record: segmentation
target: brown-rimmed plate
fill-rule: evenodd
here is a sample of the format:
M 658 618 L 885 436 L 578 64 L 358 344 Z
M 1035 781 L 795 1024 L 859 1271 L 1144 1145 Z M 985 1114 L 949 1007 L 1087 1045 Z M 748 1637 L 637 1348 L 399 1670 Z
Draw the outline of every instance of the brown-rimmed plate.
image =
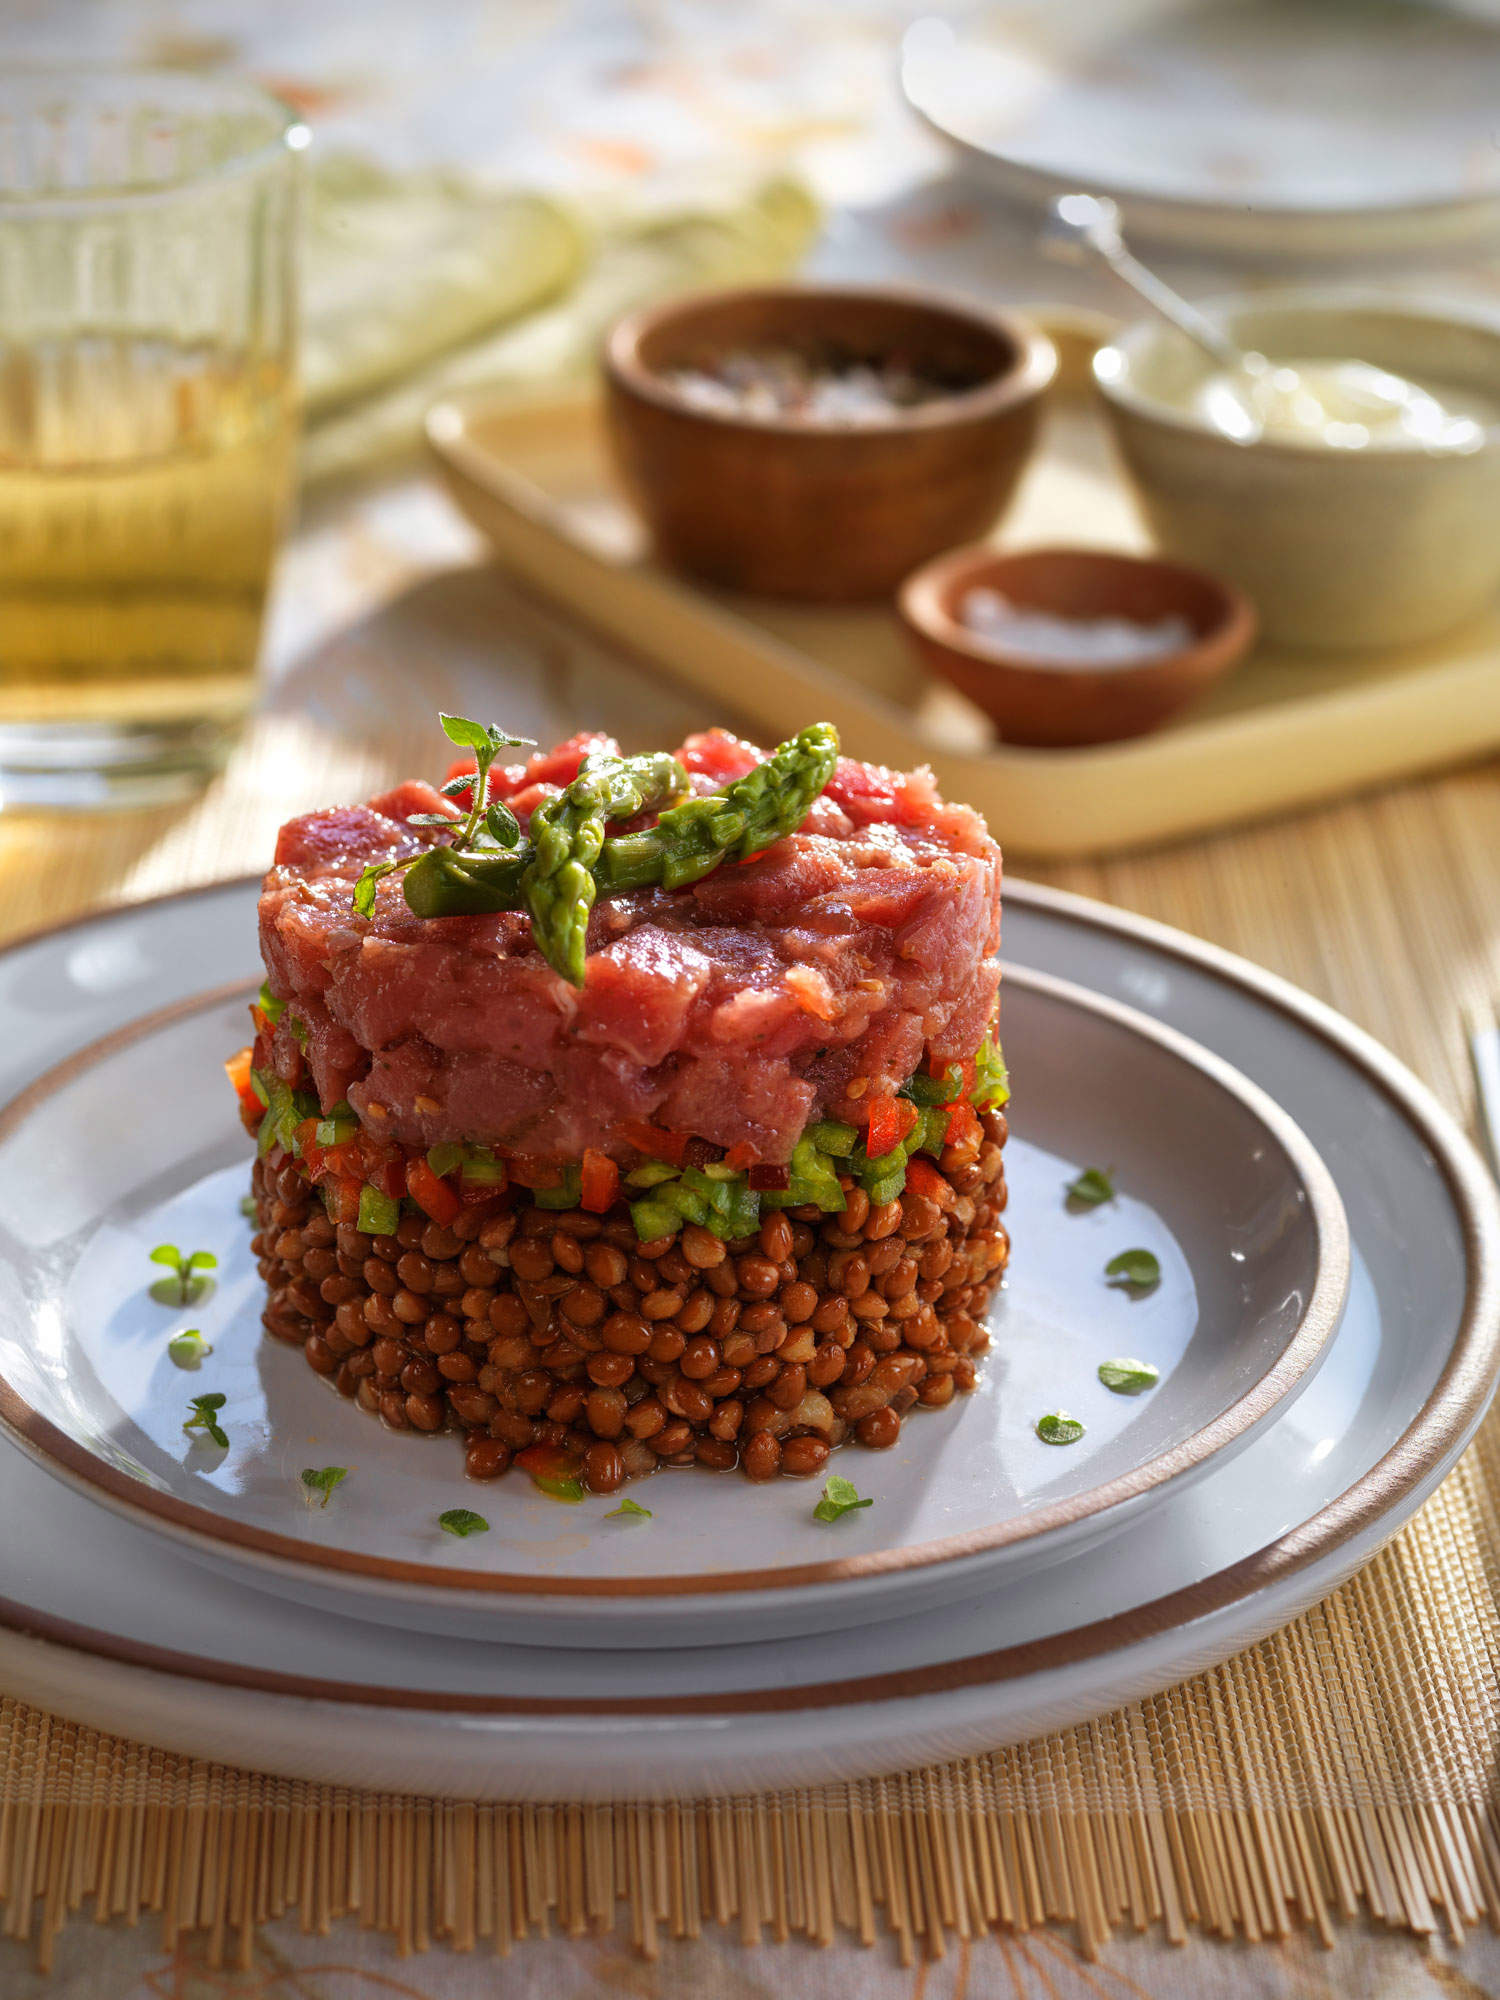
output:
M 207 1562 L 318 1606 L 402 1626 L 544 1644 L 627 1646 L 792 1636 L 916 1612 L 976 1592 L 1105 1537 L 1250 1440 L 1306 1382 L 1338 1322 L 1348 1286 L 1347 1229 L 1333 1181 L 1296 1125 L 1266 1094 L 1213 1054 L 1131 1008 L 1017 963 L 1005 987 L 1002 1033 L 1020 1092 L 1012 1110 L 1010 1226 L 1018 1249 L 992 1323 L 994 1347 L 979 1390 L 941 1412 L 915 1412 L 892 1452 L 847 1451 L 836 1465 L 874 1504 L 832 1524 L 815 1519 L 816 1488 L 785 1480 L 764 1489 L 700 1469 L 663 1473 L 631 1492 L 652 1519 L 621 1519 L 610 1499 L 563 1506 L 516 1475 L 483 1487 L 464 1480 L 456 1440 L 390 1432 L 309 1372 L 300 1354 L 261 1335 L 261 1291 L 241 1210 L 249 1153 L 220 1062 L 240 1038 L 248 989 L 232 979 L 84 1043 L 0 1117 L 0 1420 L 57 1477 Z M 217 1259 L 211 1290 L 177 1303 L 150 1251 L 164 1241 Z M 148 963 L 191 952 L 199 915 L 184 903 L 133 934 Z M 1080 1213 L 1064 1191 L 1084 1167 L 1109 1168 L 1114 1197 Z M 1099 1378 L 1102 1363 L 1145 1360 L 1158 1376 L 1143 1394 L 1118 1394 Z M 1149 1252 L 1160 1275 L 1145 1288 L 1111 1281 L 1110 1261 L 1123 1251 Z M 346 1469 L 328 1505 L 310 1505 L 303 1470 Z M 459 1540 L 439 1520 L 460 1506 L 483 1513 L 489 1529 Z M 1061 1447 L 1039 1435 L 1038 1421 L 1065 1411 L 1083 1431 Z M 168 1343 L 191 1324 L 210 1350 L 185 1368 Z M 185 1419 L 207 1393 L 223 1440 Z M 243 939 L 203 968 L 223 976 L 243 962 Z
M 86 1721 L 192 1753 L 320 1779 L 477 1797 L 639 1797 L 806 1782 L 910 1765 L 1040 1733 L 1116 1705 L 1226 1656 L 1325 1594 L 1412 1513 L 1456 1459 L 1490 1400 L 1500 1351 L 1500 1213 L 1483 1167 L 1431 1095 L 1378 1044 L 1284 982 L 1165 928 L 1025 884 L 1011 887 L 1006 949 L 1014 962 L 1080 981 L 1173 1023 L 1292 1101 L 1334 1173 L 1352 1228 L 1353 1276 L 1348 1307 L 1325 1362 L 1305 1392 L 1247 1446 L 1105 1542 L 953 1606 L 848 1632 L 779 1642 L 613 1654 L 429 1637 L 307 1611 L 189 1562 L 167 1541 L 61 1487 L 17 1451 L 0 1450 L 0 1498 L 12 1531 L 0 1541 L 0 1680 L 17 1695 Z M 94 1012 L 94 1024 L 188 994 L 202 980 L 191 961 L 158 970 L 150 936 L 177 925 L 170 901 L 63 931 L 0 956 L 0 995 L 30 1052 L 66 1044 L 51 1010 Z M 210 945 L 240 936 L 248 890 L 238 884 L 181 898 Z M 17 1078 L 0 1053 L 0 1089 Z

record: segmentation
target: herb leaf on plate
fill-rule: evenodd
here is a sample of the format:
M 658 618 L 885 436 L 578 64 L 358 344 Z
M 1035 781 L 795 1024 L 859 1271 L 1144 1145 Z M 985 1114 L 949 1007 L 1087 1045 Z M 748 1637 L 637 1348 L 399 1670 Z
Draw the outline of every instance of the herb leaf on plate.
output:
M 1041 1441 L 1050 1445 L 1067 1445 L 1078 1441 L 1085 1433 L 1085 1427 L 1081 1422 L 1062 1411 L 1046 1414 L 1037 1420 L 1035 1427 L 1036 1434 Z
M 446 1532 L 460 1538 L 465 1538 L 473 1534 L 489 1531 L 490 1524 L 484 1517 L 467 1508 L 457 1508 L 446 1511 L 439 1516 L 439 1526 Z
M 873 1498 L 860 1498 L 853 1483 L 845 1477 L 834 1475 L 826 1481 L 823 1488 L 823 1496 L 815 1507 L 813 1518 L 819 1522 L 833 1523 L 847 1514 L 873 1505 Z
M 206 1341 L 198 1328 L 186 1328 L 172 1336 L 168 1343 L 168 1354 L 175 1366 L 185 1369 L 196 1369 L 204 1358 L 213 1352 L 212 1345 Z
M 308 1490 L 309 1498 L 314 1495 L 321 1495 L 320 1506 L 326 1509 L 332 1492 L 347 1476 L 348 1468 L 337 1466 L 327 1466 L 322 1468 L 308 1468 L 303 1470 L 300 1476 L 302 1485 Z
M 1098 1378 L 1102 1385 L 1115 1393 L 1134 1396 L 1155 1387 L 1159 1380 L 1159 1371 L 1154 1365 L 1132 1358 L 1119 1358 L 1101 1363 L 1097 1371 Z
M 645 1508 L 627 1497 L 622 1499 L 617 1507 L 606 1514 L 604 1518 L 608 1519 L 620 1517 L 648 1519 L 652 1518 L 651 1510 Z
M 217 1412 L 225 1405 L 226 1397 L 223 1393 L 211 1392 L 191 1399 L 190 1406 L 193 1413 L 184 1422 L 182 1428 L 187 1434 L 202 1430 L 213 1443 L 223 1448 L 228 1448 L 229 1439 L 217 1420 Z
M 176 1245 L 163 1242 L 149 1252 L 150 1261 L 165 1266 L 174 1273 L 174 1280 L 159 1280 L 150 1288 L 152 1297 L 162 1304 L 185 1305 L 196 1302 L 211 1288 L 211 1281 L 203 1274 L 217 1268 L 217 1257 L 209 1250 L 197 1250 L 185 1255 Z
M 1081 1209 L 1093 1208 L 1114 1200 L 1116 1192 L 1112 1176 L 1113 1170 L 1090 1167 L 1081 1171 L 1077 1177 L 1066 1186 L 1065 1193 L 1069 1206 Z
M 1155 1255 L 1148 1250 L 1138 1248 L 1122 1251 L 1105 1265 L 1105 1277 L 1118 1287 L 1142 1294 L 1152 1289 L 1159 1283 L 1161 1276 L 1160 1264 Z

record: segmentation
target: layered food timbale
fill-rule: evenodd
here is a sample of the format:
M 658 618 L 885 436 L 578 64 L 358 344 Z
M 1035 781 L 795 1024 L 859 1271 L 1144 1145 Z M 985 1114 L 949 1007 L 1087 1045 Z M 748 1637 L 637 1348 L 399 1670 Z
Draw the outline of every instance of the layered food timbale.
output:
M 442 789 L 413 780 L 364 804 L 310 812 L 284 825 L 258 907 L 266 982 L 253 1008 L 254 1042 L 228 1065 L 258 1151 L 253 1180 L 268 1333 L 301 1346 L 312 1369 L 393 1428 L 461 1433 L 471 1475 L 492 1478 L 512 1464 L 604 1494 L 665 1464 L 811 1477 L 845 1441 L 888 1448 L 913 1407 L 941 1408 L 975 1385 L 987 1304 L 1007 1261 L 1003 1159 L 1008 1091 L 996 1033 L 1001 856 L 976 812 L 941 800 L 929 772 L 895 773 L 839 756 L 833 730 L 816 724 L 770 754 L 719 730 L 692 737 L 673 754 L 625 759 L 607 737 L 584 735 L 510 765 L 501 732 L 445 716 L 462 755 Z

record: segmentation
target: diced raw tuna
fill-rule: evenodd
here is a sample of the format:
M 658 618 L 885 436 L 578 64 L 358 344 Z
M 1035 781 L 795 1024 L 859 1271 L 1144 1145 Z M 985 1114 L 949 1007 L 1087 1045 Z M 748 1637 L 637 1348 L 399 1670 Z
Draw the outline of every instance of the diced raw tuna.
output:
M 973 810 L 941 801 L 929 772 L 899 773 L 843 759 L 801 831 L 745 864 L 724 866 L 686 890 L 642 890 L 599 902 L 590 921 L 588 975 L 581 994 L 555 974 L 534 948 L 524 912 L 418 920 L 405 905 L 399 878 L 382 881 L 370 920 L 353 914 L 352 887 L 369 861 L 403 857 L 444 837 L 440 829 L 410 825 L 411 814 L 452 810 L 428 785 L 412 780 L 370 802 L 304 815 L 283 827 L 260 903 L 261 942 L 271 987 L 305 1028 L 305 1059 L 326 1109 L 345 1096 L 370 1128 L 410 1146 L 457 1139 L 572 1160 L 588 1145 L 627 1160 L 635 1151 L 617 1128 L 640 1118 L 726 1146 L 748 1141 L 766 1161 L 785 1161 L 808 1119 L 824 1115 L 863 1124 L 871 1098 L 891 1090 L 927 1057 L 969 1057 L 990 1023 L 998 984 L 1000 853 Z M 614 745 L 587 734 L 504 771 L 494 786 L 522 818 L 569 782 L 587 751 Z M 699 794 L 721 789 L 765 754 L 717 730 L 690 738 L 679 753 Z

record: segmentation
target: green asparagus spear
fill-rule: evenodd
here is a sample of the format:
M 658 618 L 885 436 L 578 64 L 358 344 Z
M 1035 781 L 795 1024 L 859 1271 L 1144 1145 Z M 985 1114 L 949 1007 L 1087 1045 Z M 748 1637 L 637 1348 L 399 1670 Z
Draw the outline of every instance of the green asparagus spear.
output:
M 521 881 L 533 851 L 528 843 L 511 852 L 469 851 L 445 845 L 428 850 L 413 863 L 403 884 L 405 899 L 412 912 L 420 917 L 492 912 L 523 907 Z
M 597 890 L 593 870 L 604 844 L 606 824 L 683 799 L 690 787 L 682 764 L 664 752 L 631 759 L 589 756 L 575 779 L 558 798 L 539 805 L 530 818 L 531 851 L 519 885 L 532 919 L 534 940 L 548 962 L 575 987 L 583 987 L 585 976 L 585 933 Z
M 778 747 L 771 757 L 717 794 L 691 799 L 663 813 L 652 830 L 606 840 L 593 870 L 598 893 L 606 894 L 656 884 L 675 889 L 702 878 L 727 859 L 744 860 L 797 830 L 833 774 L 839 747 L 837 732 L 829 723 L 811 725 Z
M 656 885 L 675 889 L 699 879 L 728 859 L 745 860 L 798 829 L 832 774 L 839 750 L 834 727 L 817 723 L 780 745 L 769 759 L 715 795 L 687 799 L 688 781 L 682 766 L 664 752 L 627 760 L 593 754 L 561 796 L 538 807 L 531 817 L 530 838 L 520 843 L 508 809 L 496 807 L 453 823 L 456 839 L 398 863 L 373 864 L 360 883 L 355 906 L 366 916 L 373 910 L 375 882 L 385 873 L 405 869 L 405 901 L 420 918 L 528 908 L 538 949 L 573 985 L 583 985 L 587 920 L 597 895 Z M 655 826 L 640 834 L 605 838 L 606 823 L 666 805 Z M 503 812 L 510 825 L 490 825 L 490 815 Z M 484 768 L 496 752 L 477 753 Z

